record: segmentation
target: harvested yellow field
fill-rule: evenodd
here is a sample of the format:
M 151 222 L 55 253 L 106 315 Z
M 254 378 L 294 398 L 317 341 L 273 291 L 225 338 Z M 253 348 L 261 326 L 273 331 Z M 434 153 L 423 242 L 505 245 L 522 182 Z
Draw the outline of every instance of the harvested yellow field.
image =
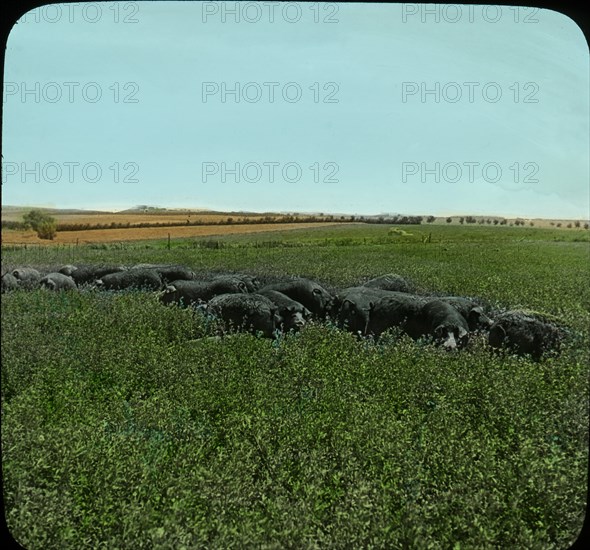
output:
M 58 212 L 49 214 L 55 218 L 58 224 L 86 224 L 93 225 L 118 224 L 163 223 L 184 223 L 188 222 L 214 223 L 225 221 L 231 216 L 237 222 L 241 217 L 250 220 L 256 220 L 263 219 L 263 215 L 225 214 L 175 211 L 173 212 L 151 213 L 111 213 L 107 212 L 101 213 L 66 213 Z M 22 221 L 23 215 L 28 211 L 2 211 L 2 221 Z
M 39 244 L 44 245 L 77 244 L 132 241 L 158 239 L 166 239 L 169 234 L 171 238 L 186 238 L 195 237 L 199 238 L 224 235 L 282 231 L 287 230 L 338 225 L 337 222 L 313 222 L 308 223 L 241 224 L 206 226 L 155 227 L 119 229 L 111 229 L 68 231 L 58 232 L 53 241 L 39 239 L 34 231 L 2 230 L 2 244 Z

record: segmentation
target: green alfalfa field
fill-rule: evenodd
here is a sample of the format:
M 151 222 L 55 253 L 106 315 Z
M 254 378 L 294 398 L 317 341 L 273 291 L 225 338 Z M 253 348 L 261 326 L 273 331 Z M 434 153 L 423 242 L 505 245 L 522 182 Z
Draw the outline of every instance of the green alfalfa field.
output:
M 587 497 L 590 297 L 588 232 L 533 228 L 438 226 L 401 227 L 407 233 L 360 225 L 181 241 L 18 249 L 5 247 L 2 253 L 3 272 L 15 265 L 57 266 L 73 262 L 179 263 L 200 271 L 241 271 L 261 275 L 298 275 L 314 278 L 332 288 L 349 286 L 369 277 L 394 271 L 414 281 L 420 290 L 481 297 L 490 307 L 525 308 L 551 315 L 570 328 L 562 353 L 537 363 L 528 358 L 492 354 L 483 338 L 475 337 L 466 349 L 454 354 L 393 334 L 378 344 L 358 340 L 328 324 L 310 324 L 300 333 L 272 341 L 241 334 L 220 341 L 200 338 L 211 334 L 212 328 L 198 312 L 160 305 L 154 293 L 124 293 L 17 291 L 2 296 L 2 464 L 5 517 L 10 532 L 25 548 L 567 548 L 578 536 L 585 517 Z

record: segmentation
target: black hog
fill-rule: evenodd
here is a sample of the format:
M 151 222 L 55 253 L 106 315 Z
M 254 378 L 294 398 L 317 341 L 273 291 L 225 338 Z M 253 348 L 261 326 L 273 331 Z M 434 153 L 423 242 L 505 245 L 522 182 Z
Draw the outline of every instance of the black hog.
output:
M 162 282 L 160 276 L 154 270 L 146 269 L 135 269 L 125 271 L 112 273 L 105 275 L 96 281 L 97 287 L 109 290 L 142 289 L 151 290 L 160 290 L 162 287 Z
M 361 286 L 359 287 L 351 287 L 340 291 L 334 296 L 332 311 L 333 317 L 339 327 L 360 335 L 366 335 L 370 311 L 374 304 L 387 294 L 387 291 Z
M 235 273 L 230 276 L 240 279 L 246 285 L 248 292 L 253 293 L 258 291 L 262 287 L 261 283 L 257 277 L 252 275 L 239 273 Z
M 306 320 L 312 313 L 300 303 L 292 299 L 279 291 L 265 289 L 267 290 L 261 290 L 257 293 L 271 300 L 278 310 L 278 314 L 280 319 L 280 325 L 283 331 L 287 332 L 291 330 L 298 330 L 306 324 Z
M 129 269 L 133 270 L 140 269 L 144 270 L 146 269 L 155 271 L 160 277 L 163 283 L 166 284 L 179 280 L 195 280 L 195 273 L 186 267 L 181 265 L 165 264 L 148 264 L 144 263 L 142 264 L 136 264 Z
M 225 330 L 242 329 L 254 333 L 260 333 L 264 336 L 270 338 L 275 337 L 280 321 L 278 314 L 278 309 L 271 300 L 264 296 L 257 294 L 222 294 L 211 299 L 207 306 L 207 312 L 223 320 Z
M 19 287 L 29 289 L 35 288 L 39 286 L 39 282 L 42 276 L 39 271 L 33 268 L 25 267 L 21 268 L 13 269 L 12 274 L 18 281 Z
M 78 269 L 78 267 L 74 265 L 70 264 L 66 264 L 61 267 L 58 271 L 58 272 L 67 276 L 71 276 L 74 271 Z
M 488 341 L 490 346 L 497 349 L 505 347 L 520 355 L 530 355 L 534 360 L 539 361 L 545 353 L 553 350 L 558 351 L 564 335 L 564 331 L 551 323 L 542 321 L 529 314 L 518 311 L 509 311 L 498 315 L 490 330 Z
M 398 327 L 403 331 L 413 338 L 418 338 L 423 332 L 423 324 L 421 314 L 425 298 L 407 293 L 389 291 L 385 295 L 370 305 L 369 320 L 366 332 L 378 338 L 384 331 L 394 327 Z
M 273 283 L 262 288 L 265 290 L 274 290 L 282 293 L 306 307 L 313 315 L 323 318 L 330 309 L 332 304 L 332 296 L 329 292 L 316 282 L 303 278 L 277 283 Z
M 73 265 L 66 265 L 61 267 L 58 271 L 64 275 L 71 276 L 77 286 L 93 283 L 105 276 L 110 274 L 123 272 L 127 270 L 126 267 L 119 265 L 81 265 L 77 266 Z
M 54 291 L 73 290 L 77 288 L 77 287 L 74 281 L 71 277 L 58 272 L 54 272 L 46 275 L 40 280 L 40 286 L 47 289 Z
M 399 275 L 392 273 L 377 277 L 365 282 L 363 286 L 370 288 L 373 288 L 390 291 L 394 291 L 407 293 L 411 293 L 415 291 L 414 285 Z
M 1 279 L 1 289 L 2 293 L 6 292 L 20 288 L 19 280 L 11 273 L 5 273 Z
M 481 329 L 485 330 L 490 328 L 493 322 L 485 313 L 483 308 L 478 304 L 472 300 L 467 298 L 455 296 L 443 296 L 436 299 L 447 303 L 456 309 L 463 317 L 467 321 L 470 331 Z
M 256 293 L 263 285 L 257 277 L 253 275 L 242 273 L 224 273 L 216 276 L 216 279 L 223 278 L 229 278 L 238 279 L 242 281 L 246 286 L 247 292 L 252 293 Z
M 469 327 L 464 317 L 453 306 L 446 302 L 437 299 L 428 302 L 422 306 L 419 317 L 421 325 L 420 331 L 425 335 L 431 335 L 437 343 L 450 350 L 463 347 L 468 343 L 469 337 Z
M 166 287 L 166 292 L 160 297 L 160 301 L 166 305 L 174 303 L 185 306 L 206 302 L 215 296 L 223 294 L 243 293 L 247 293 L 247 288 L 244 282 L 237 278 L 226 276 L 222 276 L 210 281 L 188 281 L 182 280 L 174 281 Z

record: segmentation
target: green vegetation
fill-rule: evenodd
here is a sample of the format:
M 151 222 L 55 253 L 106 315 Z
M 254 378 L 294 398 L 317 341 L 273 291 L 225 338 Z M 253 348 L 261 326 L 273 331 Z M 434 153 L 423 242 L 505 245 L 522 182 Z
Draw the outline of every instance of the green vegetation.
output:
M 57 223 L 55 219 L 44 212 L 40 210 L 32 210 L 23 216 L 23 224 L 24 228 L 31 228 L 38 233 L 37 234 L 40 239 L 53 240 L 57 233 Z
M 393 335 L 378 345 L 360 341 L 328 325 L 314 324 L 275 343 L 243 334 L 217 340 L 200 337 L 213 335 L 214 328 L 198 312 L 160 305 L 153 293 L 85 293 L 15 292 L 2 296 L 2 431 L 4 494 L 8 527 L 25 548 L 129 547 L 398 548 L 564 548 L 577 537 L 584 515 L 587 488 L 590 294 L 588 282 L 588 241 L 576 242 L 574 232 L 504 227 L 431 225 L 402 238 L 388 235 L 389 226 L 356 226 L 173 242 L 170 251 L 163 242 L 84 247 L 3 250 L 3 267 L 84 262 L 178 262 L 200 270 L 240 270 L 261 274 L 294 274 L 312 277 L 334 286 L 351 285 L 366 277 L 394 271 L 415 281 L 421 289 L 480 296 L 492 305 L 528 309 L 565 321 L 572 334 L 561 355 L 536 363 L 526 358 L 491 354 L 482 338 L 477 338 L 461 353 L 449 353 Z

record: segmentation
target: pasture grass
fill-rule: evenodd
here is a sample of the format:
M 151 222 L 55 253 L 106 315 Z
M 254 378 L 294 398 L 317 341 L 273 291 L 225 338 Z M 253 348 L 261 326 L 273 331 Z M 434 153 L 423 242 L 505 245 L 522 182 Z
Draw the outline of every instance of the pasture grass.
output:
M 586 507 L 588 452 L 589 296 L 587 243 L 515 238 L 524 229 L 482 228 L 490 232 L 505 229 L 504 239 L 445 227 L 445 242 L 378 243 L 370 240 L 387 238 L 387 226 L 300 233 L 301 246 L 256 247 L 247 237 L 226 239 L 222 248 L 162 248 L 158 243 L 105 250 L 78 248 L 75 261 L 178 262 L 202 270 L 240 270 L 267 275 L 295 274 L 314 277 L 334 286 L 348 286 L 366 277 L 394 271 L 413 279 L 422 290 L 480 296 L 493 305 L 534 309 L 559 317 L 572 329 L 562 354 L 536 363 L 528 358 L 492 354 L 482 337 L 475 337 L 466 349 L 452 354 L 392 333 L 379 344 L 360 341 L 330 325 L 316 323 L 274 342 L 243 334 L 213 340 L 214 328 L 199 312 L 160 305 L 155 294 L 136 292 L 14 292 L 2 296 L 2 449 L 5 513 L 12 535 L 26 548 L 132 547 L 137 548 L 436 548 L 565 548 L 579 535 Z M 3 251 L 3 265 L 68 263 L 67 250 L 49 252 L 39 263 L 30 251 Z

